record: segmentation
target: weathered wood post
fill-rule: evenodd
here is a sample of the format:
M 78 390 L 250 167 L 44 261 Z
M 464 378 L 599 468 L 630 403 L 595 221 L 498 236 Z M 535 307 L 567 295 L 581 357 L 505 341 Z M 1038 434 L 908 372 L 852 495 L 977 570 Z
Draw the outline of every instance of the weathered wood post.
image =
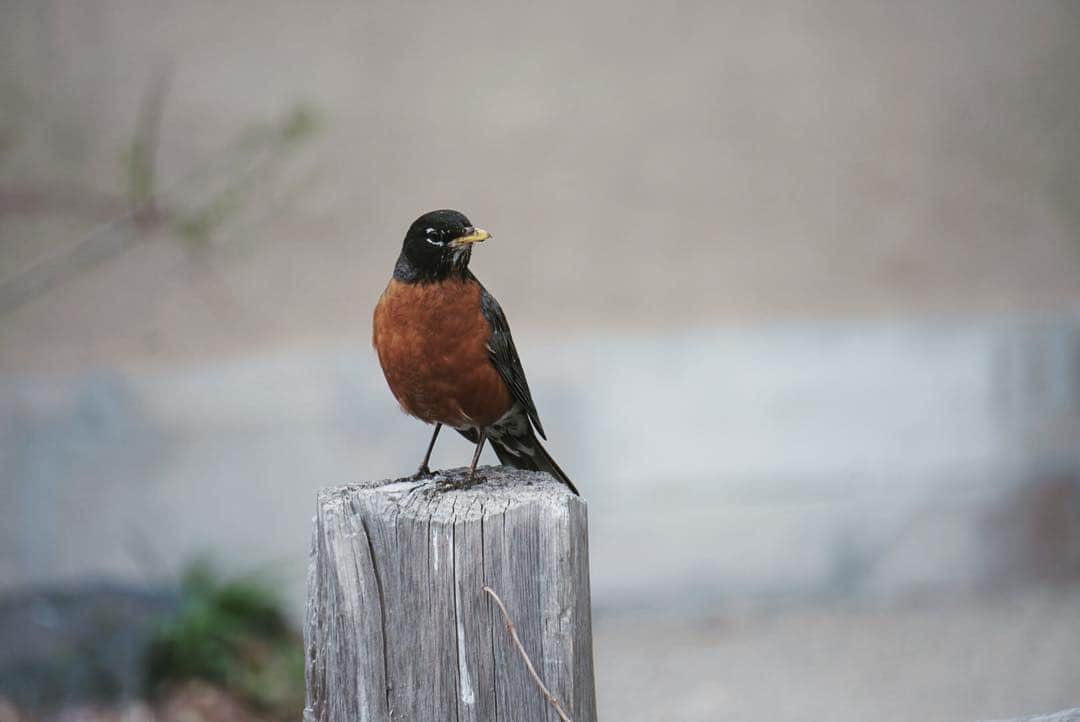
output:
M 483 483 L 464 490 L 439 491 L 433 482 L 372 482 L 325 490 L 319 493 L 313 540 L 305 630 L 308 686 L 304 722 L 376 722 L 395 720 L 414 722 L 537 722 L 561 719 L 532 677 L 494 599 L 483 589 L 489 586 L 506 605 L 524 650 L 544 683 L 573 722 L 593 722 L 596 718 L 592 650 L 586 504 L 546 474 L 485 466 Z M 453 470 L 436 478 L 461 478 L 465 470 Z

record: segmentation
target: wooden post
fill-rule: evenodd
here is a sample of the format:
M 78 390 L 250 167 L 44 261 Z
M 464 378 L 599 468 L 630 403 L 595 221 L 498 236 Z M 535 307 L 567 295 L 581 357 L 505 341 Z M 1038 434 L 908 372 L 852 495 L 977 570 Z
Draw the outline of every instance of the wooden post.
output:
M 490 587 L 505 604 L 521 642 L 539 677 L 574 722 L 596 721 L 592 650 L 586 504 L 547 474 L 487 466 L 479 471 L 486 481 L 464 490 L 439 490 L 435 482 L 371 482 L 320 491 L 318 496 L 306 612 L 307 699 L 304 722 L 379 722 L 393 720 L 416 722 L 559 722 L 559 714 L 532 677 L 496 603 L 482 588 Z M 440 473 L 434 481 L 464 478 L 464 469 Z

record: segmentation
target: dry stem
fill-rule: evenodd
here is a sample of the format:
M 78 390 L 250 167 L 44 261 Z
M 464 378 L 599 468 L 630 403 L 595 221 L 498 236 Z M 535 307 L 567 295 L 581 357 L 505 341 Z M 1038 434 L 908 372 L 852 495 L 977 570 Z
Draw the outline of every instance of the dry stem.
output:
M 523 659 L 530 674 L 545 697 L 555 710 L 563 722 L 572 722 L 562 707 L 559 701 L 547 688 L 536 671 L 520 640 L 516 629 L 506 607 L 500 597 L 489 586 L 484 586 L 483 590 L 493 598 L 501 611 L 508 630 L 514 643 Z

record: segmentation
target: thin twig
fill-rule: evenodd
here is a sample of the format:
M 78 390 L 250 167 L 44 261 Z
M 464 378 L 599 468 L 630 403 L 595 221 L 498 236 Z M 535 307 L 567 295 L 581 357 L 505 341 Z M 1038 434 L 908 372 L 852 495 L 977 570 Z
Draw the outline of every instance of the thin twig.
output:
M 156 167 L 163 107 L 172 81 L 172 65 L 168 64 L 158 70 L 151 79 L 140 103 L 134 136 L 129 150 L 128 187 L 129 207 L 137 223 L 144 223 L 157 219 L 159 214 L 156 205 Z
M 548 701 L 553 707 L 563 722 L 572 722 L 562 707 L 559 701 L 547 688 L 536 671 L 520 640 L 515 626 L 506 607 L 500 597 L 488 585 L 481 588 L 492 597 L 501 610 L 507 628 L 513 641 L 524 661 L 530 674 L 541 691 Z
M 174 215 L 170 203 L 162 202 L 175 192 L 211 175 L 228 161 L 229 166 L 250 155 L 250 150 L 240 154 L 241 148 L 227 148 L 206 161 L 195 166 L 162 189 L 158 188 L 155 169 L 149 167 L 144 170 L 155 175 L 152 190 L 137 200 L 129 196 L 129 211 L 93 228 L 63 250 L 36 262 L 8 277 L 0 276 L 0 317 L 63 284 L 82 273 L 147 241 L 149 237 L 144 231 L 169 219 Z M 249 161 L 245 170 L 238 173 L 239 181 L 234 181 L 227 190 L 235 192 L 237 187 L 246 186 L 259 176 L 259 170 L 281 154 L 271 149 L 258 151 Z M 153 129 L 139 137 L 144 142 L 156 142 L 157 130 L 151 128 L 160 121 L 149 116 L 161 116 L 159 109 L 151 112 L 139 123 Z M 160 80 L 158 93 L 163 95 L 167 87 L 166 80 Z M 221 201 L 215 198 L 207 207 Z

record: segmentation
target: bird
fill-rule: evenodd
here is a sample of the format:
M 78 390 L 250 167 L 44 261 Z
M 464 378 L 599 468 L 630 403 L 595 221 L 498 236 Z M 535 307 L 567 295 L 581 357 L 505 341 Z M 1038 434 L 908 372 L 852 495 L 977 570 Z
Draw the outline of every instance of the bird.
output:
M 408 227 L 391 278 L 374 308 L 372 342 L 388 385 L 403 411 L 435 428 L 414 480 L 430 477 L 429 461 L 441 428 L 449 425 L 476 446 L 464 484 L 476 481 L 476 468 L 483 446 L 489 441 L 501 464 L 518 469 L 547 472 L 577 495 L 578 489 L 536 438 L 546 438 L 506 316 L 496 299 L 468 268 L 474 245 L 491 239 L 491 233 L 474 226 L 462 212 L 446 209 L 423 213 Z

